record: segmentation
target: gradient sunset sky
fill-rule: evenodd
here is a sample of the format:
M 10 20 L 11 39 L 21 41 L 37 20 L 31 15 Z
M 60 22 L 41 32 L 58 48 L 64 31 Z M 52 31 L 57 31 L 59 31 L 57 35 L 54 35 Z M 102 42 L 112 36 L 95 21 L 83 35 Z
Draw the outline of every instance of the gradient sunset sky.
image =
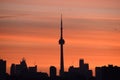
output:
M 7 67 L 9 68 L 12 62 L 18 64 L 23 57 L 26 59 L 28 66 L 34 66 L 35 64 L 38 65 L 38 71 L 48 71 L 50 66 L 53 65 L 57 67 L 58 70 L 59 68 L 59 56 L 60 54 L 58 41 L 59 39 L 60 17 L 62 12 L 63 16 L 64 38 L 66 42 L 64 46 L 64 51 L 65 65 L 66 71 L 68 67 L 72 65 L 77 66 L 80 58 L 85 59 L 85 62 L 90 64 L 90 68 L 93 69 L 97 66 L 101 66 L 109 64 L 112 64 L 120 66 L 120 0 L 0 0 L 0 58 L 7 60 Z

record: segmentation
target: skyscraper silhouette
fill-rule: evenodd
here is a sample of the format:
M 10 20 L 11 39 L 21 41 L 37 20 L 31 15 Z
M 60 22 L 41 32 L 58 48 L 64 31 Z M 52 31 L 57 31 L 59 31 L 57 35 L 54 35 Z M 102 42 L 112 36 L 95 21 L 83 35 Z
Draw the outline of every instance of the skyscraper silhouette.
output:
M 5 74 L 6 72 L 6 61 L 1 59 L 0 60 L 0 74 Z
M 56 69 L 56 67 L 55 66 L 51 66 L 50 69 L 50 76 L 51 78 L 55 78 L 56 76 L 56 72 L 57 74 Z
M 65 42 L 63 38 L 63 26 L 62 19 L 62 15 L 61 13 L 61 18 L 60 31 L 60 38 L 59 42 L 60 48 L 60 76 L 63 75 L 64 71 L 64 59 L 63 50 L 63 46 Z

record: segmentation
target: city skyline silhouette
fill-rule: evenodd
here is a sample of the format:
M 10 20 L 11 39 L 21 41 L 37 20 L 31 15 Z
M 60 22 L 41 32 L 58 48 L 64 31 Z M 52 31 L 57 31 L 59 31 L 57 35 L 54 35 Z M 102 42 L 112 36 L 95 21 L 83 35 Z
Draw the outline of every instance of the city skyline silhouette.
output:
M 4 59 L 8 61 L 8 65 L 6 66 L 10 67 L 11 63 L 19 63 L 19 62 L 24 56 L 28 61 L 27 60 L 28 65 L 31 65 L 38 64 L 38 66 L 43 67 L 43 69 L 39 69 L 42 70 L 49 71 L 47 70 L 46 70 L 50 64 L 55 64 L 59 69 L 59 63 L 58 65 L 59 58 L 58 54 L 59 48 L 57 42 L 58 44 L 59 34 L 59 29 L 60 21 L 59 17 L 61 13 L 63 13 L 64 29 L 65 29 L 64 36 L 65 40 L 67 41 L 65 47 L 64 45 L 65 57 L 66 61 L 65 62 L 65 69 L 69 67 L 72 63 L 76 66 L 79 59 L 80 58 L 84 58 L 90 65 L 91 69 L 95 67 L 96 65 L 101 66 L 105 64 L 109 64 L 120 65 L 119 61 L 120 61 L 119 55 L 120 51 L 120 24 L 119 26 L 120 20 L 119 5 L 120 1 L 118 0 L 113 0 L 109 1 L 105 0 L 101 0 L 95 1 L 96 0 L 88 1 L 79 0 L 75 1 L 74 0 L 66 1 L 62 0 L 58 1 L 40 0 L 32 1 L 34 0 L 17 1 L 11 0 L 13 1 L 2 0 L 0 4 L 0 54 L 0 58 Z M 52 61 L 49 62 L 43 58 L 46 58 Z M 39 65 L 39 64 L 43 63 L 45 65 Z M 14 59 L 10 58 L 14 57 Z
M 120 67 L 115 65 L 110 64 L 107 66 L 95 67 L 95 76 L 93 76 L 93 71 L 89 69 L 89 65 L 88 63 L 84 63 L 84 59 L 80 59 L 79 61 L 79 65 L 78 67 L 70 66 L 68 70 L 69 71 L 64 71 L 61 73 L 61 68 L 60 71 L 59 69 L 60 73 L 58 76 L 57 73 L 57 69 L 56 67 L 51 65 L 49 68 L 49 73 L 45 72 L 38 71 L 37 65 L 33 66 L 28 66 L 24 57 L 20 62 L 21 63 L 17 64 L 12 63 L 10 69 L 10 73 L 9 75 L 6 71 L 6 65 L 7 61 L 2 59 L 0 59 L 0 80 L 67 80 L 65 79 L 70 80 L 119 80 L 120 78 Z M 61 64 L 60 65 L 61 67 Z
M 21 66 L 20 63 L 23 57 L 26 61 L 27 67 L 25 72 L 35 71 L 37 66 L 37 72 L 45 72 L 49 75 L 49 70 L 51 67 L 51 76 L 54 76 L 56 72 L 58 76 L 61 72 L 61 76 L 65 72 L 65 78 L 69 78 L 67 76 L 71 74 L 74 70 L 78 72 L 82 70 L 77 68 L 80 67 L 79 63 L 80 59 L 84 59 L 85 63 L 89 63 L 89 70 L 91 70 L 94 72 L 91 74 L 95 75 L 95 71 L 96 69 L 100 72 L 111 69 L 119 69 L 115 67 L 120 65 L 120 28 L 120 11 L 119 13 L 120 4 L 119 6 L 120 1 L 116 0 L 106 1 L 108 0 L 97 0 L 99 1 L 91 0 L 92 1 L 84 0 L 78 0 L 74 1 L 74 0 L 67 1 L 61 0 L 62 1 L 36 0 L 37 1 L 29 0 L 20 1 L 14 0 L 9 1 L 7 0 L 3 0 L 0 4 L 0 53 L 1 65 L 6 61 L 6 72 L 10 74 L 10 70 L 12 63 L 17 64 L 15 66 Z M 38 76 L 42 73 L 37 73 Z M 47 76 L 46 73 L 42 75 Z M 61 13 L 64 14 L 60 17 Z M 69 68 L 73 68 L 70 71 Z M 29 69 L 28 65 L 30 67 L 30 71 Z M 5 75 L 8 76 L 10 75 Z M 104 75 L 107 76 L 109 75 Z
M 114 80 L 112 79 L 119 80 L 120 78 L 120 67 L 116 65 L 110 64 L 107 66 L 95 67 L 95 76 L 93 76 L 93 71 L 89 69 L 89 65 L 88 63 L 84 63 L 84 59 L 80 59 L 79 61 L 79 65 L 80 66 L 76 67 L 72 64 L 73 65 L 69 66 L 68 71 L 65 71 L 64 68 L 64 64 L 65 66 L 64 62 L 65 58 L 64 60 L 64 49 L 63 45 L 65 44 L 65 41 L 63 37 L 64 33 L 63 35 L 63 26 L 62 15 L 61 13 L 60 28 L 60 38 L 58 42 L 60 46 L 59 52 L 60 50 L 60 55 L 59 59 L 60 58 L 59 62 L 60 66 L 59 64 L 60 69 L 56 70 L 58 69 L 53 65 L 51 64 L 49 68 L 49 73 L 45 72 L 38 71 L 37 65 L 33 66 L 29 66 L 29 68 L 26 62 L 26 59 L 24 58 L 21 60 L 19 64 L 12 63 L 10 69 L 10 74 L 7 73 L 6 68 L 7 67 L 6 60 L 0 59 L 0 80 Z M 57 71 L 59 71 L 59 75 L 57 75 Z M 50 61 L 47 59 L 46 59 L 46 60 Z
M 69 66 L 73 65 L 72 63 L 71 65 L 68 66 L 68 68 L 65 67 L 65 70 L 64 70 L 64 57 L 63 57 L 63 53 L 64 51 L 63 51 L 63 45 L 64 43 L 61 43 L 61 42 L 65 42 L 63 38 L 63 22 L 62 22 L 62 14 L 61 14 L 61 19 L 60 19 L 60 33 L 59 34 L 61 35 L 59 37 L 60 37 L 60 40 L 58 42 L 60 46 L 62 46 L 62 47 L 60 47 L 60 55 L 61 57 L 58 58 L 60 59 L 60 65 L 57 66 L 58 69 L 59 69 L 58 67 L 60 67 L 61 70 L 62 70 L 62 72 L 67 71 L 68 68 L 69 68 Z M 107 63 L 107 64 L 104 64 L 100 66 L 103 66 L 103 65 L 109 65 L 109 64 L 113 64 L 113 63 Z M 60 74 L 60 71 L 57 71 L 57 74 Z M 95 67 L 92 67 L 92 69 L 94 71 L 94 69 L 97 65 Z M 8 71 L 8 68 L 7 71 L 9 74 L 10 70 Z M 34 62 L 34 65 L 35 65 L 35 62 L 37 62 L 37 61 Z M 74 66 L 78 66 L 78 64 Z M 46 70 L 42 70 L 42 71 L 46 71 Z M 66 55 L 67 57 L 68 55 Z M 22 56 L 23 58 L 24 56 Z M 116 65 L 115 63 L 114 65 Z M 41 71 L 41 69 L 39 71 Z M 48 73 L 49 71 L 47 71 Z M 84 60 L 84 57 L 83 57 Z M 79 60 L 80 58 L 78 59 Z M 10 64 L 11 65 L 12 63 Z M 32 63 L 33 66 L 33 63 Z M 8 66 L 7 67 L 9 68 Z M 95 74 L 94 72 L 93 73 Z M 57 54 L 57 55 L 59 55 Z M 59 60 L 58 61 L 59 62 Z M 62 39 L 63 39 L 63 40 Z M 29 55 L 28 55 L 29 56 Z M 81 56 L 80 56 L 81 57 Z M 13 58 L 14 59 L 14 58 Z M 62 59 L 63 59 L 63 60 Z M 19 60 L 20 61 L 20 60 Z M 58 64 L 58 63 L 57 63 Z M 54 64 L 53 64 L 54 65 Z M 50 66 L 50 65 L 49 65 Z M 98 65 L 99 66 L 99 65 Z M 39 66 L 40 67 L 40 66 Z M 47 66 L 48 67 L 48 66 Z M 48 69 L 48 68 L 47 68 Z

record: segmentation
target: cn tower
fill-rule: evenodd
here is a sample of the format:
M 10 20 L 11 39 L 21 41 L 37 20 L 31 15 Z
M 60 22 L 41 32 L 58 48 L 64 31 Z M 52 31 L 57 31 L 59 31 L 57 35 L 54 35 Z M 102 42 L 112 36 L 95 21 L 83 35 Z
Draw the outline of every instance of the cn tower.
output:
M 63 48 L 64 43 L 65 45 L 65 40 L 63 38 L 63 26 L 62 19 L 62 15 L 61 13 L 61 17 L 60 30 L 60 37 L 59 41 L 60 49 L 60 76 L 62 76 L 64 72 L 64 59 Z

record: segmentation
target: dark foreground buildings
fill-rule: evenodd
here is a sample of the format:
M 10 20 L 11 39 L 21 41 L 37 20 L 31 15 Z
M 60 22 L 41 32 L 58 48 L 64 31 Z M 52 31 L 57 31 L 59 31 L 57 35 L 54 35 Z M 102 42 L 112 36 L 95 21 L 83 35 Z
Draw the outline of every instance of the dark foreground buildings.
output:
M 6 61 L 2 59 L 0 59 L 0 80 L 6 80 L 10 77 L 9 76 L 6 72 Z
M 86 62 L 85 64 L 83 59 L 80 59 L 79 63 L 79 67 L 75 67 L 71 66 L 69 69 L 69 74 L 74 77 L 74 79 L 72 80 L 76 79 L 75 78 L 76 77 L 80 78 L 77 80 L 81 80 L 79 79 L 84 80 L 88 80 L 93 77 L 92 74 L 92 70 L 89 70 L 89 66 Z
M 78 67 L 70 66 L 67 72 L 64 71 L 62 77 L 61 75 L 57 75 L 57 70 L 55 66 L 50 66 L 50 71 L 49 76 L 47 73 L 41 72 L 37 72 L 37 67 L 36 65 L 31 67 L 27 67 L 27 65 L 25 59 L 22 59 L 20 62 L 20 64 L 12 64 L 11 67 L 10 74 L 9 76 L 6 72 L 6 61 L 1 59 L 0 62 L 0 67 L 1 71 L 0 76 L 0 80 L 120 80 L 120 67 L 111 65 L 99 67 L 96 67 L 95 70 L 96 73 L 94 77 L 93 78 L 92 71 L 93 70 L 89 70 L 89 64 L 86 63 L 85 64 L 83 59 L 80 59 L 79 64 L 79 66 Z
M 6 61 L 1 59 L 0 60 L 0 74 L 2 74 L 6 73 Z
M 13 75 L 19 75 L 23 73 L 29 73 L 27 72 L 32 73 L 38 72 L 37 71 L 37 65 L 36 65 L 32 67 L 27 67 L 27 65 L 25 59 L 22 59 L 20 62 L 20 64 L 12 64 L 11 67 L 10 74 Z
M 120 80 L 120 67 L 111 65 L 107 65 L 109 66 L 96 67 L 95 71 L 96 73 L 96 80 Z
M 70 66 L 68 72 L 64 72 L 64 74 L 65 75 L 61 76 L 63 80 L 89 80 L 94 77 L 92 75 L 92 70 L 89 70 L 89 65 L 83 62 L 85 61 L 82 59 L 80 59 L 79 63 L 79 67 Z
M 13 80 L 48 80 L 48 74 L 47 73 L 37 72 L 37 65 L 36 65 L 32 67 L 27 67 L 27 65 L 25 59 L 22 59 L 22 61 L 20 61 L 20 64 L 12 64 L 11 66 L 10 75 L 10 79 Z

